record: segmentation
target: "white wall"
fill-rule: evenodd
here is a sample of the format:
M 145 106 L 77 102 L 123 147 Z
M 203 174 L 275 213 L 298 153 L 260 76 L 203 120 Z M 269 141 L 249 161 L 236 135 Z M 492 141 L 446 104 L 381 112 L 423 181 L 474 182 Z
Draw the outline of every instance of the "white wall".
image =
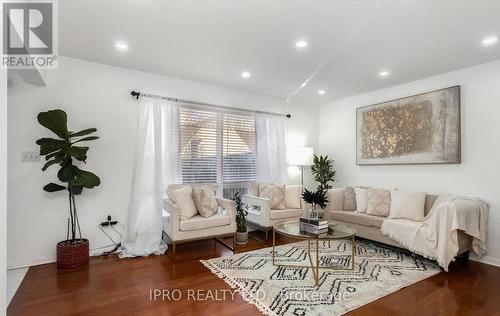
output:
M 357 96 L 326 104 L 320 107 L 319 141 L 320 152 L 331 155 L 335 160 L 339 185 L 365 185 L 390 188 L 394 187 L 432 192 L 443 192 L 480 197 L 490 204 L 488 247 L 488 255 L 480 260 L 500 265 L 500 191 L 498 182 L 500 173 L 500 61 L 481 65 Z M 412 165 L 360 166 L 356 165 L 356 108 L 385 101 L 451 86 L 461 84 L 462 100 L 462 163 L 450 165 Z
M 7 300 L 6 277 L 7 249 L 7 166 L 7 70 L 0 70 L 0 315 L 4 315 L 6 311 Z
M 21 163 L 21 150 L 38 150 L 34 142 L 38 137 L 51 134 L 36 122 L 36 113 L 57 107 L 66 110 L 69 117 L 69 126 L 75 130 L 96 126 L 100 139 L 91 145 L 86 168 L 100 176 L 103 184 L 96 189 L 87 191 L 76 199 L 84 236 L 90 239 L 92 249 L 110 244 L 97 225 L 109 214 L 122 222 L 126 222 L 132 172 L 136 119 L 139 103 L 128 94 L 132 89 L 214 104 L 287 113 L 293 116 L 287 123 L 290 143 L 297 146 L 304 145 L 317 147 L 317 107 L 303 104 L 287 104 L 280 99 L 217 87 L 205 84 L 170 78 L 66 57 L 62 57 L 59 62 L 59 69 L 48 73 L 46 87 L 31 86 L 14 81 L 14 86 L 9 89 L 8 103 L 9 143 L 8 165 L 9 169 L 8 266 L 13 267 L 38 264 L 55 260 L 55 243 L 64 239 L 66 231 L 67 205 L 65 195 L 49 194 L 42 191 L 43 185 L 55 179 L 55 169 L 44 173 L 40 170 L 42 163 Z M 296 177 L 291 181 L 301 181 Z

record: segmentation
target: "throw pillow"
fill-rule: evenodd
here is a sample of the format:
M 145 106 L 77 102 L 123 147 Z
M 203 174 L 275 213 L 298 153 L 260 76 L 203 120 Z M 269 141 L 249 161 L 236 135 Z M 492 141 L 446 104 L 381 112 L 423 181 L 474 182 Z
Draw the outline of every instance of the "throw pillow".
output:
M 367 209 L 367 198 L 366 193 L 367 189 L 359 188 L 354 188 L 355 193 L 356 207 L 356 211 L 360 213 L 366 213 Z
M 381 216 L 387 217 L 389 215 L 391 203 L 391 198 L 390 191 L 383 189 L 373 189 L 371 188 L 367 190 L 366 194 L 367 198 L 367 211 L 366 213 L 370 215 Z
M 264 198 L 269 199 L 271 209 L 285 209 L 285 192 L 284 185 L 270 184 L 260 184 L 259 187 L 259 196 Z
M 172 201 L 175 207 L 179 210 L 180 214 L 180 220 L 182 221 L 190 218 L 198 214 L 192 195 L 192 187 L 187 185 L 182 187 L 168 192 L 168 196 Z
M 344 205 L 343 209 L 346 211 L 355 211 L 356 209 L 356 200 L 355 193 L 353 188 L 349 186 L 348 186 L 344 188 Z
M 302 186 L 300 185 L 286 185 L 285 188 L 285 207 L 291 209 L 300 209 L 301 207 L 301 202 Z
M 398 190 L 391 190 L 391 202 L 389 218 L 401 218 L 413 220 L 418 221 L 422 221 L 424 218 L 424 213 L 426 196 L 427 194 L 423 192 L 414 192 Z
M 215 196 L 215 194 L 211 186 L 207 185 L 202 185 L 193 187 L 192 192 L 194 202 L 198 212 L 201 216 L 205 217 L 209 217 L 215 215 L 218 211 L 218 205 Z

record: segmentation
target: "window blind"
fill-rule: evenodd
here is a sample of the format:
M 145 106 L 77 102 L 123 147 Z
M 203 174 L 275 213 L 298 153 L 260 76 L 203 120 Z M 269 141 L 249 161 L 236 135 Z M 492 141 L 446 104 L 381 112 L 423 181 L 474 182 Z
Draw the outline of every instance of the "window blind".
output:
M 248 186 L 250 182 L 256 179 L 256 159 L 255 155 L 256 149 L 255 118 L 251 115 L 241 115 L 230 113 L 213 112 L 181 107 L 179 111 L 180 123 L 180 154 L 183 183 L 209 183 L 218 184 L 228 188 L 243 188 Z
M 220 125 L 218 121 L 217 113 L 180 108 L 179 110 L 180 142 L 180 159 L 183 183 L 219 183 L 221 171 L 221 140 Z
M 256 176 L 256 158 L 255 154 L 256 150 L 255 120 L 253 116 L 244 116 L 229 114 L 224 114 L 223 121 L 223 179 L 224 183 L 244 182 L 249 182 L 255 180 Z

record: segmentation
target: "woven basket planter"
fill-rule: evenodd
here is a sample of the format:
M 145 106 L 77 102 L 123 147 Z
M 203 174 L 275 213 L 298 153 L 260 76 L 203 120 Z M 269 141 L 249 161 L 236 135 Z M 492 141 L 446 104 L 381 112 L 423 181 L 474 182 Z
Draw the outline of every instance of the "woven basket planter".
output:
M 86 239 L 82 239 L 81 242 L 76 243 L 72 243 L 68 240 L 57 243 L 57 264 L 58 268 L 64 269 L 68 269 L 77 268 L 89 264 L 89 241 Z

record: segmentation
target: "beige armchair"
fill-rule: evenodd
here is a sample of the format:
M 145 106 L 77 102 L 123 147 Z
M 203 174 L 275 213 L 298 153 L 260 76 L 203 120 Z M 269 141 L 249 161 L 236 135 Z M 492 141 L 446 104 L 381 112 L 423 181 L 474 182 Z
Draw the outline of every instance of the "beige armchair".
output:
M 299 208 L 295 208 L 287 207 L 285 202 L 285 209 L 272 209 L 271 206 L 270 200 L 259 196 L 259 183 L 253 182 L 248 194 L 243 196 L 242 202 L 249 206 L 248 211 L 247 222 L 251 225 L 259 229 L 264 230 L 267 241 L 268 237 L 268 233 L 276 223 L 281 221 L 297 219 L 297 220 L 305 214 L 306 204 L 301 198 L 302 186 L 298 185 L 294 185 L 294 190 L 287 190 L 287 186 L 285 186 L 285 200 L 289 200 L 291 198 L 298 202 Z M 295 195 L 286 197 L 286 193 Z M 294 193 L 290 193 L 290 191 L 295 191 Z
M 218 213 L 209 217 L 204 217 L 197 214 L 190 218 L 182 220 L 180 218 L 180 211 L 183 205 L 175 205 L 167 196 L 163 201 L 163 217 L 164 221 L 163 230 L 171 241 L 173 256 L 175 261 L 176 247 L 177 244 L 198 240 L 207 239 L 214 239 L 214 246 L 216 241 L 220 242 L 224 246 L 234 251 L 234 234 L 236 230 L 236 221 L 235 217 L 236 209 L 235 202 L 228 199 L 217 197 L 216 198 L 219 209 Z M 228 236 L 233 236 L 233 242 L 232 247 L 224 243 L 220 238 Z M 179 188 L 184 185 L 169 185 L 168 191 Z

